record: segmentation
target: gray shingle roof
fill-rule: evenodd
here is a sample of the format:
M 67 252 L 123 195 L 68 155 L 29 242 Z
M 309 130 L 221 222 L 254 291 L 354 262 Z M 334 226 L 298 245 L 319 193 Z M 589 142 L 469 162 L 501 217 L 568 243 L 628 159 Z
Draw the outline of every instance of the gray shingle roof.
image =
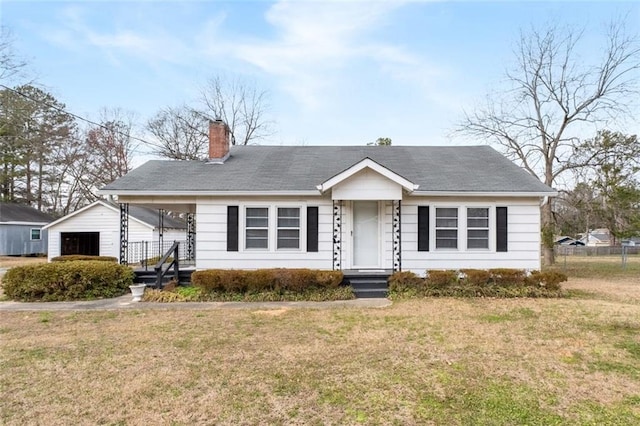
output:
M 47 214 L 29 206 L 11 203 L 0 202 L 0 222 L 23 222 L 46 223 L 51 223 L 54 219 L 51 215 Z
M 142 206 L 130 205 L 129 208 L 129 216 L 133 217 L 156 228 L 159 228 L 159 211 L 155 209 L 143 207 Z M 165 214 L 163 218 L 163 228 L 180 229 L 186 229 L 186 223 L 182 220 L 174 218 Z M 108 201 L 102 200 L 102 201 L 111 205 L 118 210 L 120 205 Z
M 552 189 L 546 186 L 489 146 L 423 147 L 405 146 L 235 146 L 231 148 L 231 157 L 223 164 L 211 164 L 199 161 L 182 161 L 160 160 L 150 161 L 106 186 L 102 190 L 118 193 L 122 191 L 147 191 L 152 192 L 175 191 L 316 191 L 316 186 L 364 159 L 369 158 L 419 186 L 419 191 L 466 192 L 521 192 L 554 193 Z

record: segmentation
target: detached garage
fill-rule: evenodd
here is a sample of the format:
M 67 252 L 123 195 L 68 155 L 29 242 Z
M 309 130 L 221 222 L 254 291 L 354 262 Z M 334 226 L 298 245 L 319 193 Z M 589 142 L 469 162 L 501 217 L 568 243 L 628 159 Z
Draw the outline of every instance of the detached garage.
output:
M 48 230 L 48 260 L 56 256 L 77 254 L 86 255 L 112 256 L 119 259 L 120 217 L 120 210 L 117 204 L 104 200 L 99 200 L 43 227 Z M 130 250 L 130 262 L 136 262 L 141 260 L 144 252 L 145 257 L 155 256 L 160 251 L 164 249 L 164 245 L 171 245 L 173 241 L 184 241 L 186 237 L 186 227 L 183 221 L 164 215 L 160 216 L 158 210 L 137 206 L 131 206 L 129 210 L 129 246 L 144 249 Z M 132 259 L 132 254 L 137 256 Z

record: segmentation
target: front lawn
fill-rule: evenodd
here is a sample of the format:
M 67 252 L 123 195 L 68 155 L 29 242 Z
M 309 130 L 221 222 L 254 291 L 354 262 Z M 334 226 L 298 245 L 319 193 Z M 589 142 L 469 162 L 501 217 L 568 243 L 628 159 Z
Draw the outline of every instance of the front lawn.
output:
M 133 311 L 0 313 L 0 424 L 387 424 L 594 424 L 638 424 L 640 420 L 640 279 L 627 277 L 616 281 L 572 279 L 566 284 L 574 296 L 563 299 L 428 299 L 397 302 L 385 309 L 178 310 L 168 305 L 166 309 Z

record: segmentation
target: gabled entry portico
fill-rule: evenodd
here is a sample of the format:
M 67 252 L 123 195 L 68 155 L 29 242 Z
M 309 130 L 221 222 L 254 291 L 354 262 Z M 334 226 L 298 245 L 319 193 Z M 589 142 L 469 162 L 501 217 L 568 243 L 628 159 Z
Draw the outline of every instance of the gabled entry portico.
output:
M 348 269 L 367 270 L 386 269 L 396 271 L 401 269 L 401 205 L 404 193 L 411 193 L 419 187 L 403 177 L 368 158 L 366 158 L 329 179 L 317 187 L 323 193 L 330 191 L 334 206 L 334 269 Z

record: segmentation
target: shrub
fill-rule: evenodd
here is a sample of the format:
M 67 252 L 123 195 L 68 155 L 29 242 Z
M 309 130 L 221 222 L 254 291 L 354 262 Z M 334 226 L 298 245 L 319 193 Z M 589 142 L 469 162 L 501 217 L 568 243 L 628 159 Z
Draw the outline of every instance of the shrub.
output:
M 11 268 L 3 278 L 3 288 L 6 295 L 11 299 L 25 301 L 50 301 L 81 300 L 114 297 L 124 294 L 133 282 L 134 273 L 129 267 L 104 261 L 69 261 L 23 266 Z
M 527 277 L 527 284 L 531 286 L 543 287 L 549 290 L 561 290 L 560 282 L 566 282 L 568 279 L 567 275 L 561 272 L 555 271 L 546 271 L 542 272 L 538 271 L 533 271 L 529 277 Z
M 420 277 L 416 274 L 410 271 L 401 271 L 393 274 L 388 278 L 389 288 L 389 294 L 396 294 L 408 297 L 415 296 L 424 292 L 425 283 L 423 278 Z
M 494 269 L 490 269 L 491 278 L 494 283 L 499 286 L 520 286 L 525 285 L 526 275 L 525 270 L 519 269 L 499 268 Z
M 191 277 L 193 285 L 202 289 L 204 293 L 220 292 L 224 291 L 232 293 L 257 293 L 267 291 L 283 292 L 287 291 L 294 292 L 300 292 L 310 289 L 337 288 L 344 278 L 341 271 L 326 271 L 306 269 L 297 269 L 277 268 L 279 269 L 237 270 L 213 269 L 194 272 Z
M 321 288 L 338 288 L 342 282 L 344 278 L 343 273 L 339 271 L 328 271 L 318 270 L 315 275 L 316 281 L 316 285 Z
M 61 256 L 58 256 L 51 259 L 51 262 L 55 262 L 78 261 L 99 261 L 112 262 L 117 263 L 118 261 L 117 257 L 107 256 L 103 256 L 81 255 L 65 255 Z
M 425 283 L 427 287 L 436 288 L 445 288 L 455 284 L 458 282 L 458 275 L 457 271 L 449 270 L 431 270 L 427 272 Z
M 460 271 L 463 275 L 462 281 L 466 284 L 472 286 L 481 286 L 489 284 L 491 278 L 491 274 L 488 270 L 476 269 L 463 269 Z
M 273 290 L 277 287 L 276 277 L 272 269 L 261 269 L 259 270 L 251 271 L 251 273 L 243 273 L 243 277 L 245 284 L 246 292 L 253 293 L 268 290 Z
M 424 297 L 496 297 L 500 298 L 525 297 L 562 297 L 566 295 L 561 289 L 560 283 L 568 280 L 566 275 L 557 271 L 533 272 L 528 277 L 525 270 L 509 269 L 504 268 L 488 270 L 465 269 L 459 272 L 451 270 L 434 270 L 428 271 L 427 278 L 422 279 L 411 272 L 398 272 L 389 277 L 389 295 L 392 299 L 399 298 Z

